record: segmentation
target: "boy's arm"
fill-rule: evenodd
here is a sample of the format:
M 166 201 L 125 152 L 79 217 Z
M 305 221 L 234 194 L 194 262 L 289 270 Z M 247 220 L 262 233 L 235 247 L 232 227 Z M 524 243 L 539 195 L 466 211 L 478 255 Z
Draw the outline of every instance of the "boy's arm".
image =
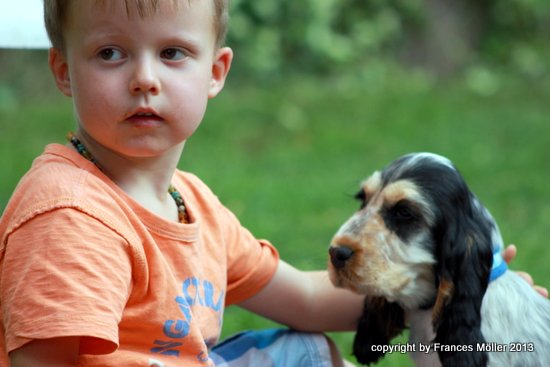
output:
M 10 363 L 11 367 L 25 367 L 29 366 L 52 367 L 63 367 L 76 366 L 79 349 L 79 337 L 61 337 L 57 338 L 34 340 L 26 344 L 10 353 Z
M 358 295 L 346 290 L 335 288 L 330 281 L 326 271 L 307 272 L 301 271 L 281 260 L 273 278 L 264 289 L 254 296 L 240 304 L 244 308 L 263 316 L 298 330 L 314 332 L 341 331 L 355 331 L 358 319 L 362 315 L 364 295 Z M 527 273 L 517 272 L 544 297 L 548 297 L 548 290 L 533 284 L 533 280 Z M 513 245 L 507 247 L 503 255 L 506 261 L 510 262 L 516 255 L 516 249 Z
M 355 294 L 347 290 L 335 288 L 330 281 L 327 271 L 301 271 L 281 260 L 275 274 L 266 287 L 254 296 L 240 304 L 244 308 L 270 319 L 298 330 L 313 332 L 342 331 L 353 331 L 362 312 L 364 296 Z

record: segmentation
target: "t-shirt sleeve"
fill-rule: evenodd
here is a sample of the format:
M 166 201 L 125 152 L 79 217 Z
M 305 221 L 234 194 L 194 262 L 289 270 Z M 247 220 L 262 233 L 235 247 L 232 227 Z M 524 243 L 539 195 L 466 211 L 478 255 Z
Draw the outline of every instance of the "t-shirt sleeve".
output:
M 81 336 L 81 352 L 99 354 L 112 352 L 118 346 L 118 324 L 131 287 L 132 262 L 126 241 L 118 234 L 96 219 L 75 209 L 64 208 L 38 215 L 11 233 L 6 244 L 0 270 L 0 303 L 4 326 L 6 348 L 8 352 L 20 347 L 31 340 L 67 336 Z
M 246 228 L 242 227 L 237 218 L 228 210 L 223 208 L 228 222 L 233 226 L 229 233 L 227 245 L 228 271 L 228 282 L 226 302 L 227 305 L 239 303 L 249 298 L 257 293 L 267 285 L 274 275 L 278 265 L 279 259 L 279 254 L 273 245 L 266 240 L 257 240 Z

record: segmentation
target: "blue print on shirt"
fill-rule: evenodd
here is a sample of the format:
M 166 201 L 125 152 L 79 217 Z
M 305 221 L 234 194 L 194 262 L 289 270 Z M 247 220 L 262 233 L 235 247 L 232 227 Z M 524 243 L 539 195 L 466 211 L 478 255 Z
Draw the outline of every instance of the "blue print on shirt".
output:
M 164 323 L 163 332 L 166 337 L 171 340 L 155 340 L 151 349 L 152 353 L 160 354 L 170 356 L 179 357 L 181 348 L 185 337 L 189 334 L 192 321 L 193 321 L 193 308 L 204 307 L 211 309 L 216 313 L 220 324 L 222 319 L 225 291 L 217 291 L 211 282 L 194 277 L 190 277 L 182 282 L 182 294 L 177 296 L 175 300 L 181 312 L 179 319 L 174 320 L 170 319 Z M 197 358 L 202 361 L 207 361 L 204 356 L 206 352 L 202 351 Z

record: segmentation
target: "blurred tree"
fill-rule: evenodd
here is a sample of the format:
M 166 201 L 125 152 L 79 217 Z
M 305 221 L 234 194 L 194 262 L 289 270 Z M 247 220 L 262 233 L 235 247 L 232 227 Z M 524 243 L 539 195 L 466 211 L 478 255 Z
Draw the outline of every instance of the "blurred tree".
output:
M 496 62 L 510 66 L 519 71 L 532 75 L 547 72 L 545 57 L 550 48 L 548 44 L 550 28 L 550 2 L 546 0 L 305 0 L 298 2 L 291 0 L 232 0 L 232 20 L 228 41 L 237 51 L 237 71 L 243 74 L 253 73 L 268 76 L 275 76 L 294 70 L 313 73 L 337 72 L 342 69 L 361 68 L 370 60 L 381 58 L 395 58 L 407 65 L 421 66 L 438 74 L 452 74 L 475 62 Z
M 487 22 L 488 5 L 486 1 L 480 0 L 476 1 L 436 0 L 424 0 L 422 6 L 423 20 L 419 26 L 410 29 L 404 40 L 402 48 L 399 52 L 401 59 L 408 64 L 419 65 L 440 74 L 446 75 L 451 74 L 462 67 L 475 58 L 475 54 L 479 47 Z

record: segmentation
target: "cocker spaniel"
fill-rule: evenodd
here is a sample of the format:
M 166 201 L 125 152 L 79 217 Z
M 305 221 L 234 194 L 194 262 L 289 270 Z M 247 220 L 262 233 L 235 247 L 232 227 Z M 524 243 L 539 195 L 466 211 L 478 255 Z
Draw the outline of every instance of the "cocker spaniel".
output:
M 418 366 L 443 366 L 472 367 L 483 366 L 550 367 L 550 301 L 539 295 L 513 271 L 506 271 L 506 264 L 500 255 L 503 243 L 498 227 L 492 216 L 469 189 L 461 175 L 450 161 L 444 157 L 428 153 L 418 153 L 402 156 L 380 172 L 376 172 L 365 181 L 356 197 L 361 203 L 360 209 L 343 224 L 333 239 L 330 248 L 329 274 L 334 284 L 366 295 L 364 311 L 354 340 L 354 353 L 360 363 L 369 364 L 378 360 L 388 351 L 407 351 Z M 406 327 L 410 329 L 409 344 L 389 345 L 390 341 Z

